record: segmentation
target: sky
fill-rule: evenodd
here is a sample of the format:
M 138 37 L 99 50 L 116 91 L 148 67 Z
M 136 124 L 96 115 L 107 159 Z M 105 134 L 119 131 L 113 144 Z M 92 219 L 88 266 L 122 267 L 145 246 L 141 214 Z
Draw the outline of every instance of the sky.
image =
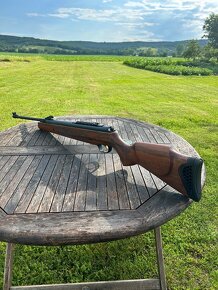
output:
M 64 0 L 60 1 L 56 0 L 0 0 L 0 34 L 23 36 L 29 36 L 42 39 L 61 40 L 75 40 L 104 42 L 137 41 L 175 41 L 193 39 L 200 39 L 203 34 L 202 28 L 205 20 L 211 12 L 218 13 L 218 0 L 158 0 L 89 0 Z

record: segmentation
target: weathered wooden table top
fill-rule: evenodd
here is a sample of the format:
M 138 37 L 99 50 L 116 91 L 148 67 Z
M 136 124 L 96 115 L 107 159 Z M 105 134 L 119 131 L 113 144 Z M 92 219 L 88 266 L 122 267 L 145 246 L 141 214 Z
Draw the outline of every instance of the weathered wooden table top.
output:
M 42 245 L 79 244 L 105 241 L 123 238 L 145 232 L 164 223 L 179 214 L 190 204 L 190 200 L 177 192 L 142 167 L 136 165 L 129 167 L 123 167 L 116 151 L 106 154 L 99 153 L 97 146 L 92 145 L 38 130 L 37 122 L 28 122 L 0 133 L 0 240 L 15 243 Z M 172 144 L 174 148 L 180 152 L 191 156 L 198 155 L 191 145 L 180 137 L 171 132 L 156 126 L 123 118 L 100 116 L 80 116 L 76 117 L 60 117 L 61 120 L 82 120 L 98 122 L 113 126 L 124 140 Z

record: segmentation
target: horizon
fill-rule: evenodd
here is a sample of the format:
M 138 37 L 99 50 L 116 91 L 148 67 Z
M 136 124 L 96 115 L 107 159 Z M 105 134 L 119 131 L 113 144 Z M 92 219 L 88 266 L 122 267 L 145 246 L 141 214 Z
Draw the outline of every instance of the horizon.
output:
M 170 40 L 154 41 L 148 41 L 144 40 L 134 41 L 99 41 L 81 40 L 63 40 L 65 41 L 55 39 L 39 38 L 25 35 L 21 36 L 16 35 L 2 34 L 0 32 L 0 36 L 18 37 L 29 38 L 31 38 L 45 41 L 66 42 L 85 42 L 102 43 L 132 43 L 138 42 L 153 43 L 160 43 L 164 42 L 168 43 L 181 42 L 187 42 L 191 40 L 193 39 L 176 40 L 168 41 Z M 207 39 L 205 38 L 199 38 L 201 39 L 196 39 L 194 40 L 201 41 L 207 41 Z
M 24 0 L 20 0 L 18 6 L 15 0 L 10 0 L 1 4 L 0 17 L 0 34 L 5 35 L 23 37 L 31 37 L 45 40 L 64 41 L 82 41 L 115 43 L 118 42 L 133 42 L 137 41 L 150 42 L 165 42 L 184 41 L 192 39 L 200 39 L 203 35 L 203 25 L 206 18 L 213 12 L 218 12 L 218 6 L 214 0 L 200 0 L 196 1 L 188 0 L 156 0 L 152 1 L 146 0 L 95 0 L 91 1 L 79 0 L 72 1 L 68 0 L 59 1 L 55 0 L 45 0 L 41 3 Z

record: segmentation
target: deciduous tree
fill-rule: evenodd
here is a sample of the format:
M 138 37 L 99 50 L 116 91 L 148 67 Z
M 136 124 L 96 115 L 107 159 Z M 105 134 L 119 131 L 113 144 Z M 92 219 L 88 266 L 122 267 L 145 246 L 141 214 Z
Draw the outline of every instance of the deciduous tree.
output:
M 205 33 L 203 37 L 208 38 L 209 42 L 213 48 L 218 48 L 218 14 L 212 13 L 207 17 L 203 26 L 203 29 Z
M 201 50 L 201 48 L 197 40 L 190 40 L 188 43 L 186 48 L 184 52 L 183 51 L 183 56 L 186 58 L 192 58 L 193 60 L 200 56 Z

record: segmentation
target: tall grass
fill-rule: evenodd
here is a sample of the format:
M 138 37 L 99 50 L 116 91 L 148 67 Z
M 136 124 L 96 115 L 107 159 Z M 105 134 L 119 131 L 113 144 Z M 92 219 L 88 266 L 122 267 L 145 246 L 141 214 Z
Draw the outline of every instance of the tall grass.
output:
M 144 69 L 157 72 L 164 73 L 172 75 L 196 75 L 203 76 L 212 75 L 213 71 L 209 69 L 194 66 L 191 62 L 188 62 L 184 59 L 159 58 L 155 59 L 150 58 L 133 58 L 124 61 L 124 64 L 132 67 L 137 68 Z

